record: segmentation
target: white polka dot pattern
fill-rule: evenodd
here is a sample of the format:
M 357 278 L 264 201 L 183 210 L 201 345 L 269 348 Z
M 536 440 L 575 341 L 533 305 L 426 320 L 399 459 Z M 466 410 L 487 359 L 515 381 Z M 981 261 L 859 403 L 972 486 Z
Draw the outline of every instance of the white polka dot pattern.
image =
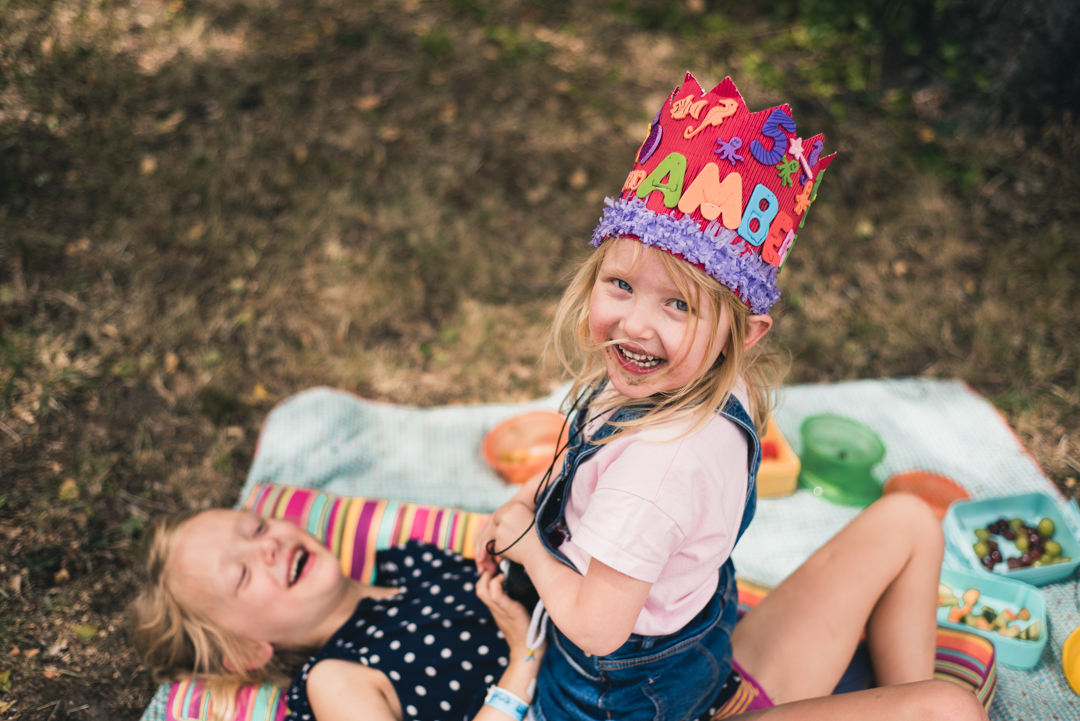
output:
M 298 720 L 311 715 L 306 692 L 307 675 L 314 663 L 326 657 L 348 660 L 384 671 L 397 691 L 405 721 L 444 721 L 470 717 L 478 711 L 485 686 L 500 674 L 507 663 L 506 642 L 500 639 L 487 611 L 475 594 L 476 569 L 471 561 L 414 543 L 405 547 L 376 553 L 377 584 L 400 589 L 399 595 L 380 600 L 362 599 L 353 616 L 305 666 L 285 695 Z

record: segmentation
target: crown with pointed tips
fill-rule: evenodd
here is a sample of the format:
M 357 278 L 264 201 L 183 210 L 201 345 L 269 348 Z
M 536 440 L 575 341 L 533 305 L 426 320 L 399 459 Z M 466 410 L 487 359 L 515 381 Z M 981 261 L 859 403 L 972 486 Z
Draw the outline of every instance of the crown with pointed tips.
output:
M 775 282 L 819 189 L 821 177 L 835 155 L 821 157 L 823 134 L 805 140 L 798 136 L 788 104 L 751 114 L 730 76 L 706 94 L 689 72 L 682 86 L 675 88 L 650 125 L 650 130 L 618 197 L 610 199 L 590 244 L 597 248 L 608 237 L 629 236 L 680 257 L 697 266 L 737 294 L 755 314 L 767 314 L 780 295 Z

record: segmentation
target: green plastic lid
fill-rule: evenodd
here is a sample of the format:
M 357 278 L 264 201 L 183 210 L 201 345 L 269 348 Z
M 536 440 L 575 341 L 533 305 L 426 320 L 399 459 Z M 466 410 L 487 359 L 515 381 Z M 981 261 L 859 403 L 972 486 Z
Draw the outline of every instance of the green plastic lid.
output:
M 846 417 L 829 414 L 806 417 L 800 428 L 802 447 L 799 485 L 826 500 L 842 505 L 864 507 L 883 495 L 881 485 L 869 471 L 885 456 L 885 446 L 875 432 L 866 426 Z

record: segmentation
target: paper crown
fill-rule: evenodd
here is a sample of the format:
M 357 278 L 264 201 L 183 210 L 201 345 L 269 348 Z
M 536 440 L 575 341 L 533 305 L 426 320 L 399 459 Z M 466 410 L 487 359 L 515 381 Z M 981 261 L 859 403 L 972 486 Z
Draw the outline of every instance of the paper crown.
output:
M 767 314 L 780 295 L 775 283 L 820 186 L 821 177 L 835 155 L 822 158 L 823 134 L 806 139 L 798 137 L 788 104 L 756 113 L 749 112 L 733 81 L 728 77 L 707 94 L 689 72 L 682 86 L 675 89 L 656 116 L 618 198 L 610 198 L 590 244 L 597 248 L 607 237 L 632 236 L 645 244 L 672 253 L 697 266 L 737 294 L 755 314 Z

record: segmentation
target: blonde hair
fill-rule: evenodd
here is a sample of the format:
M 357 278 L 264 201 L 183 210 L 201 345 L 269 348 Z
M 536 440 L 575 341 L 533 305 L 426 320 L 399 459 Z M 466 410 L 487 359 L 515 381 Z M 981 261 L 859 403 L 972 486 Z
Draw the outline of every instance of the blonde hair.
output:
M 720 319 L 725 310 L 730 318 L 730 337 L 718 340 L 718 330 L 714 325 L 709 336 L 710 345 L 727 342 L 727 349 L 710 368 L 699 367 L 692 381 L 681 388 L 653 396 L 656 405 L 640 418 L 617 425 L 624 429 L 671 422 L 688 410 L 697 414 L 687 433 L 695 431 L 707 422 L 712 412 L 726 403 L 740 377 L 746 386 L 751 406 L 747 410 L 760 435 L 764 433 L 774 404 L 775 390 L 782 372 L 778 356 L 760 341 L 748 351 L 744 348 L 750 310 L 732 291 L 695 266 L 662 250 L 646 246 L 631 238 L 609 238 L 580 266 L 557 306 L 549 347 L 574 380 L 568 399 L 578 399 L 590 389 L 596 388 L 607 373 L 602 351 L 611 343 L 599 344 L 592 340 L 589 328 L 590 297 L 604 259 L 617 243 L 631 242 L 635 245 L 633 263 L 639 262 L 645 254 L 654 254 L 690 306 L 691 324 L 684 343 L 689 342 L 695 332 L 701 304 L 710 303 L 713 318 Z M 608 410 L 637 403 L 635 399 L 623 399 L 597 410 Z
M 146 585 L 129 606 L 128 617 L 133 644 L 145 663 L 150 666 L 156 683 L 166 683 L 183 679 L 197 679 L 206 683 L 210 699 L 210 718 L 214 721 L 224 721 L 235 716 L 237 692 L 243 687 L 268 681 L 287 686 L 289 679 L 278 653 L 266 666 L 249 669 L 250 644 L 237 635 L 215 624 L 202 614 L 185 606 L 170 586 L 167 569 L 178 530 L 195 514 L 183 514 L 159 518 L 149 530 L 146 553 Z M 243 671 L 234 671 L 226 666 L 226 658 L 231 667 Z

